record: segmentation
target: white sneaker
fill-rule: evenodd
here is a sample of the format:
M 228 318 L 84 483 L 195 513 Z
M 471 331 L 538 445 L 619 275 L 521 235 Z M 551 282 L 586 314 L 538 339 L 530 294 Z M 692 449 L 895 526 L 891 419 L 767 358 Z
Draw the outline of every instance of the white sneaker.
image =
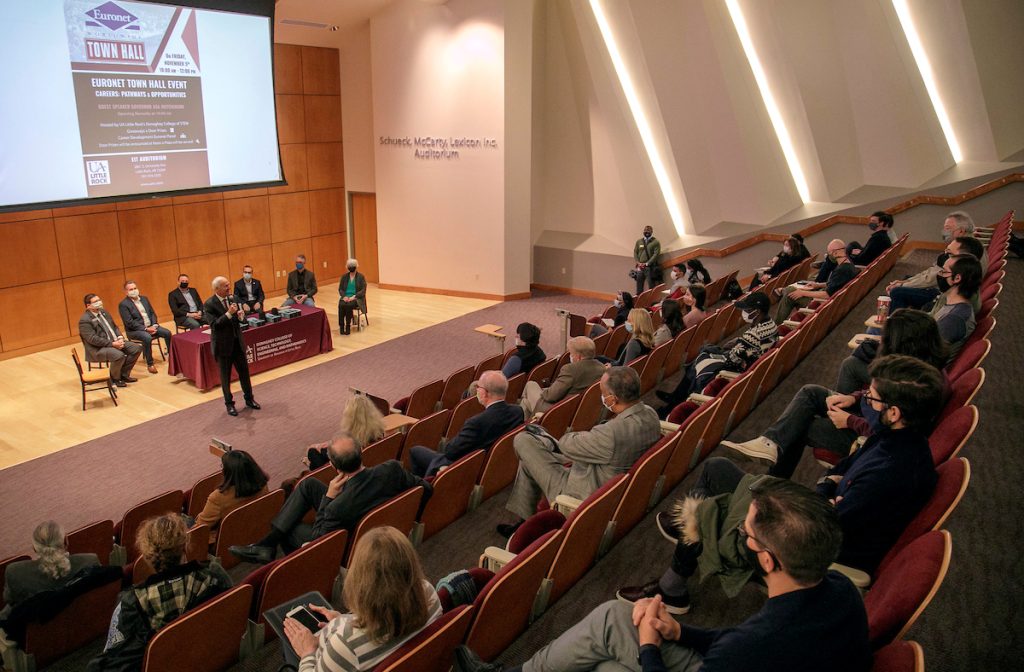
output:
M 742 443 L 738 443 L 727 441 L 721 441 L 722 445 L 753 458 L 765 460 L 773 464 L 777 463 L 778 457 L 778 444 L 763 436 Z

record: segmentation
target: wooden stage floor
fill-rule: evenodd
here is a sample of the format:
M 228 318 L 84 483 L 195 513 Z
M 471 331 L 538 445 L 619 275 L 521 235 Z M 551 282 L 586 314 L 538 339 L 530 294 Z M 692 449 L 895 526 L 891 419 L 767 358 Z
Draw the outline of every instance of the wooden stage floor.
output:
M 86 411 L 82 412 L 80 387 L 70 352 L 71 344 L 0 362 L 0 469 L 42 456 L 220 397 L 220 386 L 205 392 L 198 390 L 191 381 L 177 379 L 167 374 L 167 363 L 155 352 L 157 374 L 149 374 L 141 357 L 132 374 L 140 381 L 120 390 L 119 406 L 115 407 L 105 392 L 89 392 Z M 348 336 L 338 335 L 337 302 L 333 296 L 321 306 L 327 311 L 332 328 L 334 351 L 252 376 L 257 400 L 260 384 L 496 304 L 488 300 L 386 290 L 370 285 L 367 293 L 371 326 Z M 270 305 L 280 305 L 284 294 L 267 298 Z M 240 404 L 240 393 L 235 383 L 235 395 Z M 164 320 L 163 325 L 173 329 L 173 323 Z

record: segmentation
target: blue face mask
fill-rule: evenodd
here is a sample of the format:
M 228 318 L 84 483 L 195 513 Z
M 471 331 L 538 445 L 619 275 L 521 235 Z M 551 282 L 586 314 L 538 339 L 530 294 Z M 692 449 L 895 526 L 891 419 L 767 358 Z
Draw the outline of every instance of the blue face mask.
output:
M 296 269 L 299 270 L 303 270 L 305 264 L 298 262 L 295 264 Z
M 626 324 L 625 322 L 625 329 L 627 333 L 633 333 L 634 329 L 633 330 L 633 326 L 631 323 L 627 322 Z
M 882 419 L 883 414 L 888 410 L 888 405 L 884 406 L 882 410 L 878 411 L 873 408 L 870 402 L 862 399 L 861 406 L 862 417 L 869 423 L 873 435 L 880 433 L 889 428 Z

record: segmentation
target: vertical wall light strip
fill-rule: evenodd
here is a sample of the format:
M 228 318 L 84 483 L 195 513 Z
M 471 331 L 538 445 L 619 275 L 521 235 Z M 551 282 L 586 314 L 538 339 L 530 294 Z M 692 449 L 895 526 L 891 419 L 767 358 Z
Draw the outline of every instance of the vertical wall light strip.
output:
M 746 57 L 755 77 L 756 82 L 788 165 L 793 180 L 803 203 L 811 202 L 809 187 L 788 131 L 770 88 L 767 78 L 753 44 L 744 16 L 737 0 L 726 0 L 726 4 Z
M 928 94 L 955 163 L 961 163 L 963 156 L 951 123 L 937 87 L 931 65 L 912 18 L 906 0 L 893 0 L 893 5 L 925 85 Z
M 676 194 L 670 176 L 654 138 L 653 133 L 629 72 L 619 50 L 609 23 L 599 0 L 590 0 L 590 5 L 603 39 L 641 138 L 677 234 L 681 236 L 686 235 L 687 229 L 680 200 Z

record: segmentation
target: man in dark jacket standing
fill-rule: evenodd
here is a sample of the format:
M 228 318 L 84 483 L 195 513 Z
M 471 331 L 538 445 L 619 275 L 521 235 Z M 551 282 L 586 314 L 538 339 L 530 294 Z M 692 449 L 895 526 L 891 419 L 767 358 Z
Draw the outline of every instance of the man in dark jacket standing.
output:
M 246 406 L 258 411 L 260 406 L 253 397 L 245 346 L 241 331 L 241 320 L 245 318 L 237 298 L 229 295 L 230 284 L 226 277 L 219 276 L 212 281 L 214 294 L 204 303 L 204 319 L 211 327 L 211 345 L 212 353 L 219 366 L 222 391 L 228 415 L 237 416 L 231 389 L 231 372 L 232 366 L 237 371 Z

